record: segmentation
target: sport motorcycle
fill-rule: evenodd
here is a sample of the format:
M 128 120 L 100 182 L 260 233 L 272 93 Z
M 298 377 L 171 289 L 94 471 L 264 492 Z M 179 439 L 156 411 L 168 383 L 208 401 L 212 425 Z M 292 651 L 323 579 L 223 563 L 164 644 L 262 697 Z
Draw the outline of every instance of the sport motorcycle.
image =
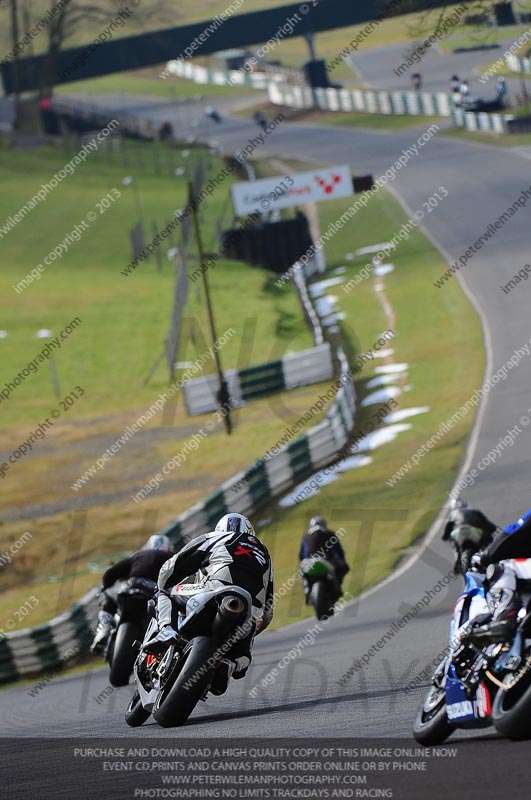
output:
M 317 619 L 324 620 L 333 614 L 333 606 L 340 596 L 335 570 L 332 564 L 324 558 L 319 556 L 313 556 L 302 560 L 299 569 L 302 578 L 307 604 L 312 605 L 315 610 Z
M 170 594 L 173 606 L 178 640 L 161 655 L 146 653 L 143 648 L 159 633 L 155 617 L 155 604 L 151 605 L 152 617 L 142 644 L 138 641 L 136 645 L 138 654 L 133 668 L 137 687 L 125 714 L 126 723 L 132 727 L 141 726 L 152 714 L 157 723 L 164 727 L 174 727 L 185 723 L 200 700 L 206 700 L 209 693 L 220 694 L 216 690 L 216 670 L 221 660 L 234 644 L 249 633 L 252 625 L 252 597 L 245 589 L 210 579 L 207 587 L 190 584 L 180 584 L 173 588 Z
M 462 627 L 474 619 L 480 624 L 490 619 L 483 583 L 485 575 L 474 565 L 465 573 L 465 589 L 454 607 L 450 629 L 450 644 L 446 655 L 432 676 L 432 684 L 419 709 L 413 728 L 413 734 L 417 741 L 426 746 L 437 745 L 443 742 L 457 729 L 476 729 L 492 726 L 509 740 L 531 739 L 531 582 L 518 580 L 517 587 L 520 603 L 516 630 L 511 641 L 507 643 L 474 644 L 461 639 Z
M 109 679 L 112 686 L 118 687 L 127 685 L 131 676 L 136 655 L 133 645 L 136 640 L 143 638 L 149 622 L 148 603 L 153 597 L 157 586 L 153 581 L 143 578 L 134 577 L 120 584 L 116 595 L 117 611 L 114 617 L 112 629 L 110 633 L 104 655 L 105 659 L 110 666 L 110 672 Z

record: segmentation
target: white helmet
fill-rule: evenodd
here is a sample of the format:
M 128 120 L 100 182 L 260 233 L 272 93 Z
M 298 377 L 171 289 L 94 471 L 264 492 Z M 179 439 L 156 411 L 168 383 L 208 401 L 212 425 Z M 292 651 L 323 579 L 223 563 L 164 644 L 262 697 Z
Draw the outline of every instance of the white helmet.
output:
M 168 552 L 172 552 L 173 548 L 172 544 L 170 540 L 167 535 L 161 534 L 155 534 L 150 536 L 142 549 L 145 550 L 156 550 Z
M 454 510 L 468 507 L 468 505 L 465 500 L 461 497 L 456 497 L 458 498 L 453 498 L 451 504 L 451 509 Z
M 236 513 L 229 513 L 221 518 L 218 522 L 215 528 L 215 533 L 225 533 L 229 532 L 244 533 L 255 535 L 254 529 L 249 520 L 243 515 Z

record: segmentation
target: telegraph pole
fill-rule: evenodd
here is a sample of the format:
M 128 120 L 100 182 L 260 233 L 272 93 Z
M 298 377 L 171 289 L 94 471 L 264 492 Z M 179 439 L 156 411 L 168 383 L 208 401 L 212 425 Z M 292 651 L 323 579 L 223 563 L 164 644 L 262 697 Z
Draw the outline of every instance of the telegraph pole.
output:
M 192 181 L 188 182 L 188 201 L 190 206 L 196 244 L 202 276 L 202 279 L 206 302 L 208 320 L 214 355 L 219 382 L 219 391 L 217 396 L 220 406 L 224 411 L 223 419 L 227 435 L 232 433 L 232 423 L 230 415 L 229 395 L 227 385 L 223 373 L 219 351 L 216 347 L 217 338 L 213 310 L 206 272 L 203 268 L 205 257 L 197 207 L 195 201 L 194 190 Z
M 14 55 L 13 67 L 14 73 L 15 94 L 14 103 L 14 129 L 18 132 L 20 119 L 20 74 L 18 46 L 19 42 L 18 11 L 17 4 L 18 0 L 11 0 L 10 4 L 11 12 L 11 33 Z

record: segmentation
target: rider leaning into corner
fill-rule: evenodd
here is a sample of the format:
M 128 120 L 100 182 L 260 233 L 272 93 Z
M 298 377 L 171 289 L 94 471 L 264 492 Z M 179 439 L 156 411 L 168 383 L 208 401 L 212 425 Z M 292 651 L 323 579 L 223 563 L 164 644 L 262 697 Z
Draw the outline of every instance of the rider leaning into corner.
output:
M 489 613 L 475 618 L 468 624 L 468 629 L 462 633 L 462 639 L 482 645 L 489 642 L 502 642 L 511 640 L 516 628 L 518 607 L 517 579 L 531 580 L 531 510 L 515 522 L 506 527 L 481 554 L 474 556 L 473 560 L 477 565 L 486 569 L 485 583 Z
M 462 497 L 452 499 L 451 510 L 442 535 L 443 541 L 451 540 L 455 555 L 454 571 L 465 573 L 470 565 L 464 550 L 469 550 L 470 554 L 486 547 L 491 544 L 494 534 L 499 528 L 477 509 L 469 508 Z
M 299 552 L 299 562 L 314 556 L 321 556 L 331 563 L 334 568 L 339 596 L 341 595 L 343 579 L 350 569 L 347 563 L 343 549 L 336 533 L 329 529 L 324 518 L 320 516 L 315 516 L 310 519 L 308 530 L 303 535 Z M 307 587 L 305 586 L 305 592 L 307 595 Z
M 249 632 L 233 646 L 217 667 L 215 694 L 222 694 L 226 689 L 231 676 L 237 679 L 243 678 L 251 662 L 254 637 L 267 628 L 273 618 L 273 571 L 270 555 L 265 545 L 257 537 L 249 520 L 240 514 L 232 513 L 221 518 L 212 532 L 194 539 L 163 565 L 158 578 L 157 615 L 159 634 L 143 647 L 145 651 L 157 655 L 163 653 L 169 645 L 177 641 L 178 635 L 172 624 L 173 604 L 170 595 L 170 589 L 195 574 L 195 579 L 190 589 L 194 592 L 204 592 L 218 587 L 220 583 L 238 586 L 246 590 L 252 596 L 252 621 Z
M 143 548 L 113 565 L 104 572 L 99 596 L 100 610 L 98 614 L 98 623 L 94 639 L 91 646 L 91 652 L 100 653 L 104 651 L 117 609 L 116 599 L 119 590 L 126 580 L 138 578 L 149 580 L 156 584 L 161 567 L 171 556 L 173 552 L 173 548 L 168 536 L 161 534 L 155 534 L 150 536 Z

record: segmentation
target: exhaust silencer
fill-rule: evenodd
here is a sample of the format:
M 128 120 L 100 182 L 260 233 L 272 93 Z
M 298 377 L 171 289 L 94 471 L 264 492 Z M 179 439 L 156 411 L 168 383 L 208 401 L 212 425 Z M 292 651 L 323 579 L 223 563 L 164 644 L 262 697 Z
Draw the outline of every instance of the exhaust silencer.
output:
M 219 607 L 221 615 L 227 617 L 227 616 L 238 615 L 245 611 L 246 605 L 241 597 L 234 595 L 226 595 L 222 600 Z

